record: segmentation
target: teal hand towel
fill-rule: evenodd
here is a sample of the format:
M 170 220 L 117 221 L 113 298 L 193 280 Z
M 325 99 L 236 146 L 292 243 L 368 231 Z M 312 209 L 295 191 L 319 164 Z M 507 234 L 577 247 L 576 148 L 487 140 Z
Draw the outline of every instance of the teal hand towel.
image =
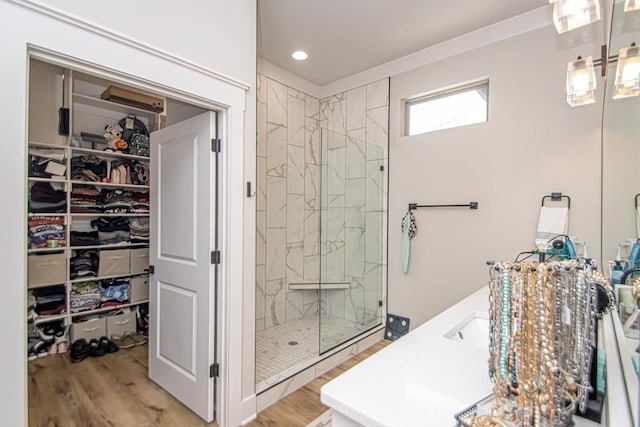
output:
M 409 211 L 404 217 L 402 221 L 402 232 L 403 236 L 402 249 L 402 264 L 403 272 L 406 273 L 408 272 L 408 268 L 410 255 L 410 242 L 412 238 L 416 235 L 417 231 L 417 227 L 413 213 Z

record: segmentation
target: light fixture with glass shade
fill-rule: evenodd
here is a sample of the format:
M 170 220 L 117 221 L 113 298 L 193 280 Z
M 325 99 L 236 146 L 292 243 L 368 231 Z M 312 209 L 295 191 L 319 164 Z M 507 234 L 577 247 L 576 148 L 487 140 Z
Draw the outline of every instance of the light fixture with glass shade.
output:
M 599 0 L 554 0 L 553 20 L 558 33 L 563 33 L 599 20 L 601 16 L 601 9 Z
M 568 63 L 566 85 L 567 103 L 572 107 L 595 103 L 596 81 L 594 67 L 601 66 L 601 77 L 606 78 L 609 64 L 617 61 L 617 66 L 613 92 L 613 99 L 621 99 L 629 97 L 640 96 L 640 49 L 635 42 L 628 47 L 620 49 L 619 54 L 614 56 L 609 56 L 609 50 L 606 44 L 601 46 L 601 58 L 595 60 L 591 57 L 583 58 L 579 55 L 577 60 Z M 558 32 L 562 33 L 591 23 L 601 19 L 601 10 L 599 0 L 549 0 L 549 3 L 553 3 L 553 20 Z M 624 0 L 624 12 L 640 10 L 640 0 Z
M 618 56 L 618 60 L 614 85 L 613 99 L 620 99 L 640 95 L 640 48 L 634 42 L 628 47 L 620 49 Z
M 640 0 L 625 0 L 624 11 L 627 12 L 631 11 L 640 10 Z
M 584 58 L 579 56 L 576 60 L 568 63 L 567 70 L 566 88 L 567 94 L 567 103 L 572 107 L 595 103 L 596 80 L 593 61 L 591 56 Z

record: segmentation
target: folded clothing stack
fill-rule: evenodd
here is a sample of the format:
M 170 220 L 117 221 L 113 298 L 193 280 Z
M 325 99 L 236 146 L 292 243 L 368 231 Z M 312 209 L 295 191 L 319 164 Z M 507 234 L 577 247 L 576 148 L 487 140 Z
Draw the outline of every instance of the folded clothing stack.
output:
M 103 280 L 101 284 L 102 294 L 102 307 L 106 307 L 119 305 L 128 301 L 130 294 L 130 290 L 129 279 L 109 279 L 107 280 Z
M 65 305 L 66 291 L 64 285 L 60 285 L 56 286 L 52 286 L 31 290 L 36 300 L 34 311 L 39 315 L 52 315 L 59 314 L 65 311 Z
M 76 278 L 93 277 L 97 276 L 99 258 L 97 250 L 75 250 L 71 259 L 70 260 L 70 274 L 72 279 Z
M 133 243 L 149 243 L 149 235 L 150 221 L 148 217 L 136 217 L 129 220 L 130 234 L 130 241 Z
M 101 244 L 111 244 L 115 243 L 126 242 L 130 240 L 130 234 L 129 221 L 126 217 L 122 217 L 102 217 L 91 221 L 91 225 L 98 230 L 98 236 Z
M 98 231 L 91 231 L 87 232 L 71 230 L 70 233 L 70 240 L 71 246 L 93 246 L 101 244 L 99 237 Z
M 102 212 L 103 207 L 102 198 L 100 191 L 93 187 L 88 186 L 74 186 L 71 193 L 70 206 L 71 213 L 89 213 Z
M 134 192 L 132 195 L 133 200 L 132 205 L 132 213 L 149 213 L 150 209 L 150 201 L 148 192 Z
M 133 192 L 116 189 L 116 190 L 102 190 L 103 210 L 106 213 L 148 213 L 150 204 L 149 196 L 148 192 Z
M 30 217 L 28 222 L 29 230 L 30 248 L 42 248 L 47 246 L 47 242 L 52 240 L 57 241 L 56 246 L 64 246 L 66 242 L 66 235 L 64 223 L 64 218 L 60 216 L 48 217 L 38 216 Z
M 71 179 L 76 181 L 99 182 L 107 176 L 107 166 L 105 161 L 94 155 L 84 155 L 76 157 L 72 157 L 71 162 Z
M 132 212 L 133 196 L 131 192 L 118 189 L 113 190 L 103 190 L 102 194 L 103 204 L 103 211 L 106 213 L 128 213 Z
M 70 312 L 77 312 L 95 309 L 101 306 L 101 289 L 99 285 L 95 280 L 73 284 L 70 294 Z
M 56 213 L 65 212 L 67 207 L 65 191 L 57 190 L 48 182 L 36 182 L 30 187 L 29 204 L 30 212 L 37 213 Z

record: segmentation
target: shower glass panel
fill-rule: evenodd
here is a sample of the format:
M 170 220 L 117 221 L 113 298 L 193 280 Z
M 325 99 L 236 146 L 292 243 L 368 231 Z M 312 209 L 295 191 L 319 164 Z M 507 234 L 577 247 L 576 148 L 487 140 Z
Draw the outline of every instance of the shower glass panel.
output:
M 321 354 L 380 324 L 382 320 L 383 249 L 386 245 L 383 235 L 385 197 L 384 192 L 385 173 L 384 162 L 384 148 L 350 136 L 333 132 L 323 128 L 321 132 L 320 227 L 319 336 L 319 350 Z

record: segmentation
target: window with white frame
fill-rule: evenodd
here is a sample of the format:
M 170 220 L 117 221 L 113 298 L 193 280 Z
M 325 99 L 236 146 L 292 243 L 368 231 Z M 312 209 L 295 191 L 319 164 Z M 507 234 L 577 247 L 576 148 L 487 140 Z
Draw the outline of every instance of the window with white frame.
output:
M 488 105 L 489 79 L 463 85 L 448 89 L 434 92 L 427 95 L 409 99 L 405 103 L 405 134 L 409 136 L 445 129 L 480 123 L 488 121 Z

